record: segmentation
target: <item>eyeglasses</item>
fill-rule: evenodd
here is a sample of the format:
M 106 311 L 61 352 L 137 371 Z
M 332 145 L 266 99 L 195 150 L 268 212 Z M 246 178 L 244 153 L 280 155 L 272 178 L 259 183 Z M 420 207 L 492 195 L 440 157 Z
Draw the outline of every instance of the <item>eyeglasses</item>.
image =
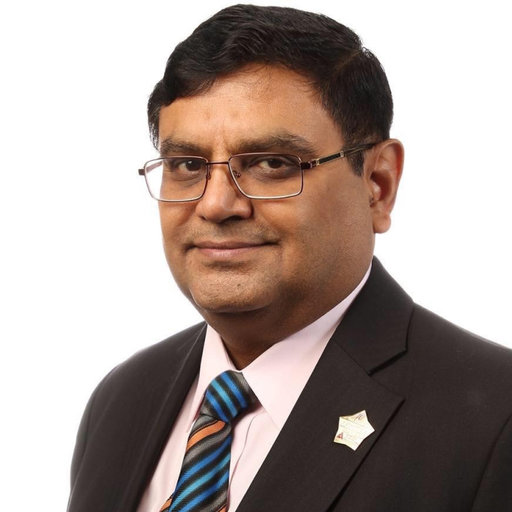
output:
M 367 143 L 344 149 L 331 155 L 304 162 L 296 155 L 273 153 L 246 153 L 233 155 L 226 161 L 210 162 L 206 158 L 195 156 L 174 156 L 150 160 L 137 172 L 144 177 L 150 194 L 156 200 L 166 202 L 187 202 L 199 200 L 204 194 L 211 174 L 210 166 L 221 164 L 228 165 L 231 176 L 239 192 L 250 199 L 283 199 L 299 195 L 303 189 L 303 176 L 304 170 L 372 148 L 377 143 Z

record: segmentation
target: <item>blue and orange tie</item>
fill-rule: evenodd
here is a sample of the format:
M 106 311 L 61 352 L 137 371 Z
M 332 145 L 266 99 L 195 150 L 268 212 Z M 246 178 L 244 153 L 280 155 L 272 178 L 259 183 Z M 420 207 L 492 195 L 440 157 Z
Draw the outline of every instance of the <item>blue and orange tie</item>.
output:
M 257 400 L 241 372 L 225 371 L 214 379 L 208 387 L 198 417 L 191 430 L 179 478 L 174 492 L 162 507 L 160 512 L 225 512 L 227 507 L 228 487 L 232 434 L 232 421 L 247 410 Z

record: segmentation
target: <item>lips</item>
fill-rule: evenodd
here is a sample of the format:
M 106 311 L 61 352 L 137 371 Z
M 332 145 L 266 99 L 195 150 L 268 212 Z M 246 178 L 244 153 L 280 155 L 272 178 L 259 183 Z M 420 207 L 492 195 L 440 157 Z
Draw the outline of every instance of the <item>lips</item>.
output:
M 232 250 L 255 247 L 263 246 L 268 244 L 267 242 L 253 241 L 229 240 L 224 241 L 202 241 L 192 244 L 196 247 L 200 249 L 225 250 Z
M 259 252 L 272 245 L 268 241 L 255 240 L 225 239 L 223 240 L 202 240 L 193 243 L 190 247 L 191 252 L 199 255 L 202 261 L 212 263 L 219 263 L 231 265 L 247 261 L 247 258 L 252 259 L 261 253 Z

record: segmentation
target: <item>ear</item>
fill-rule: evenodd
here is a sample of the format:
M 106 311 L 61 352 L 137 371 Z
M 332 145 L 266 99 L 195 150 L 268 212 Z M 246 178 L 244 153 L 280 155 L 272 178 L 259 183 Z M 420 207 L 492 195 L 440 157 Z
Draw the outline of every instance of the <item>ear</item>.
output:
M 404 157 L 404 149 L 400 141 L 393 139 L 388 139 L 375 146 L 370 154 L 365 164 L 365 177 L 369 193 L 369 205 L 371 211 L 374 233 L 383 233 L 387 231 L 391 224 L 391 214 L 396 198 L 399 184 L 402 173 Z

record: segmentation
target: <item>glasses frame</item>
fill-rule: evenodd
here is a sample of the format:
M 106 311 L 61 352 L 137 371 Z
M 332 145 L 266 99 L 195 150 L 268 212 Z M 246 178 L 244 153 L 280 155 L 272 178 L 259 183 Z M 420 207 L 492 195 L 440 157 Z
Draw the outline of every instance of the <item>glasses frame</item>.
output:
M 200 200 L 205 194 L 208 182 L 211 176 L 210 166 L 215 165 L 228 165 L 231 177 L 239 192 L 244 196 L 250 199 L 263 200 L 273 200 L 284 199 L 297 196 L 302 193 L 304 186 L 304 170 L 312 169 L 328 162 L 346 157 L 356 153 L 368 150 L 375 146 L 377 142 L 357 145 L 349 148 L 345 148 L 336 153 L 323 157 L 312 159 L 304 162 L 296 155 L 292 155 L 280 153 L 265 152 L 243 153 L 230 156 L 228 160 L 224 161 L 210 161 L 206 158 L 195 155 L 178 155 L 171 157 L 162 157 L 150 160 L 145 163 L 143 167 L 138 169 L 138 175 L 144 176 L 147 188 L 152 198 L 160 202 L 177 203 L 191 202 Z M 248 194 L 242 190 L 237 180 L 237 172 L 231 167 L 231 160 L 236 157 L 243 157 L 253 155 L 279 155 L 293 157 L 297 159 L 299 163 L 301 171 L 301 183 L 300 190 L 296 193 L 274 196 L 257 196 Z M 194 198 L 184 199 L 164 199 L 157 197 L 152 193 L 147 176 L 147 173 L 156 167 L 161 161 L 174 157 L 181 158 L 194 158 L 204 160 L 206 169 L 203 191 Z

